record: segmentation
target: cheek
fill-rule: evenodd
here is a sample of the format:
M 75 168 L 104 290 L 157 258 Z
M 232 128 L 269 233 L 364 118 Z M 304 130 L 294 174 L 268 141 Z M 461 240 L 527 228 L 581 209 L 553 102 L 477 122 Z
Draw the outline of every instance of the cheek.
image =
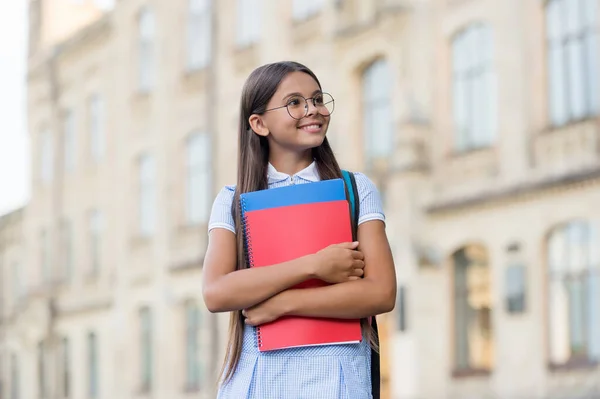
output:
M 276 125 L 275 126 L 275 133 L 279 133 L 281 135 L 286 135 L 293 134 L 297 128 L 297 126 L 298 122 L 295 120 L 291 118 L 284 118 L 286 119 L 282 119 L 278 120 Z
M 285 114 L 269 120 L 268 124 L 270 132 L 275 136 L 284 136 L 289 134 L 294 131 L 297 127 L 298 121 L 297 121 Z

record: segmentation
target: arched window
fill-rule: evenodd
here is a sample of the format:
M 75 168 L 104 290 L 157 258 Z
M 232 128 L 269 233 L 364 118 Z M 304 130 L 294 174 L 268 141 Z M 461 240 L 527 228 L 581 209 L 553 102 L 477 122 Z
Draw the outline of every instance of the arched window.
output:
M 93 332 L 89 332 L 87 340 L 88 344 L 88 397 L 92 399 L 98 398 L 99 394 L 99 381 L 98 356 L 99 352 L 97 335 Z
M 194 132 L 188 138 L 186 144 L 186 217 L 188 224 L 208 223 L 212 203 L 211 154 L 211 138 L 208 132 Z
M 156 171 L 156 164 L 154 155 L 147 153 L 143 153 L 138 160 L 139 202 L 139 231 L 141 236 L 150 236 L 155 233 L 156 223 L 156 194 L 157 190 Z
M 362 77 L 363 121 L 363 131 L 366 155 L 369 160 L 375 158 L 387 157 L 392 153 L 393 147 L 393 126 L 391 96 L 392 92 L 392 82 L 391 73 L 387 61 L 383 59 L 379 59 L 367 67 L 364 71 Z
M 20 391 L 21 393 L 21 376 L 19 359 L 15 353 L 12 353 L 10 359 L 10 399 L 19 399 L 21 396 Z
M 93 93 L 88 100 L 89 132 L 89 144 L 90 154 L 95 162 L 102 159 L 105 154 L 106 147 L 105 114 L 105 104 L 104 99 L 99 93 Z
M 150 8 L 145 7 L 140 11 L 138 23 L 139 50 L 139 87 L 140 91 L 145 92 L 151 90 L 154 85 L 155 81 L 156 55 L 155 44 L 156 26 L 154 13 Z
M 154 360 L 155 356 L 154 347 L 154 333 L 152 312 L 150 308 L 145 306 L 139 310 L 140 336 L 139 342 L 140 348 L 140 370 L 140 392 L 147 393 L 151 392 L 153 388 Z
M 187 67 L 190 71 L 201 69 L 207 66 L 211 62 L 212 36 L 211 0 L 189 0 L 188 5 L 187 28 Z
M 491 371 L 494 363 L 494 347 L 492 323 L 492 309 L 491 276 L 487 251 L 484 247 L 477 245 L 467 245 L 454 253 L 452 257 L 454 268 L 453 286 L 454 290 L 454 358 L 455 372 Z
M 201 365 L 200 337 L 201 319 L 201 311 L 195 301 L 187 301 L 185 307 L 185 334 L 186 349 L 185 353 L 186 365 L 186 390 L 193 391 L 200 389 L 202 372 Z
M 264 11 L 262 0 L 237 0 L 237 20 L 236 41 L 238 46 L 242 47 L 251 45 L 257 42 L 261 35 L 261 25 L 262 15 Z
M 546 6 L 546 29 L 549 96 L 549 111 L 551 123 L 556 126 L 597 114 L 600 107 L 598 76 L 600 65 L 598 61 L 598 48 L 599 44 L 598 27 L 598 0 L 548 0 Z
M 597 230 L 590 223 L 582 221 L 573 221 L 554 228 L 548 237 L 547 245 L 548 277 L 548 306 L 549 350 L 550 364 L 554 366 L 564 365 L 568 363 L 584 363 L 600 360 L 600 251 Z
M 455 132 L 455 146 L 457 151 L 464 151 L 491 146 L 495 140 L 497 124 L 497 95 L 493 63 L 493 45 L 490 27 L 480 23 L 474 23 L 457 34 L 453 39 L 452 48 L 453 109 Z

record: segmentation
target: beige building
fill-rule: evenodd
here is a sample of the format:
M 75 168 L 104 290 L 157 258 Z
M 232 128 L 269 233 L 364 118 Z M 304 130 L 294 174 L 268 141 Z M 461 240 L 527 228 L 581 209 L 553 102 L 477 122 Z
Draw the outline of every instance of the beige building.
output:
M 598 229 L 600 224 L 599 40 L 600 0 L 547 0 L 282 0 L 122 0 L 105 13 L 89 0 L 30 0 L 30 49 L 28 79 L 28 122 L 32 145 L 32 198 L 25 208 L 0 218 L 0 397 L 12 399 L 214 398 L 214 374 L 222 359 L 228 315 L 211 315 L 204 307 L 200 290 L 207 221 L 215 192 L 235 179 L 237 113 L 242 82 L 256 65 L 292 58 L 310 65 L 337 102 L 329 136 L 344 168 L 367 171 L 382 191 L 398 278 L 398 304 L 392 313 L 381 317 L 385 399 L 499 398 L 508 399 L 600 397 L 600 258 Z

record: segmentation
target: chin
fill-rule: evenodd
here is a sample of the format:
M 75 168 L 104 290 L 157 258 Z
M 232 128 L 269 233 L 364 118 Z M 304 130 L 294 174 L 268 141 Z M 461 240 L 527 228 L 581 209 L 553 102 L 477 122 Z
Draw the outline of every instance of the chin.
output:
M 325 136 L 319 136 L 317 137 L 313 137 L 309 139 L 303 140 L 301 146 L 305 148 L 306 149 L 310 149 L 318 147 L 324 142 Z

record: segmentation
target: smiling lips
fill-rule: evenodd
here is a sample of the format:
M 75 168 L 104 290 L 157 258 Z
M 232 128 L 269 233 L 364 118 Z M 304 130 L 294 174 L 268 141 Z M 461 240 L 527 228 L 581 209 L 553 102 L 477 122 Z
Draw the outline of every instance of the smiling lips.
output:
M 298 129 L 300 129 L 306 132 L 311 133 L 317 133 L 321 132 L 322 126 L 322 124 L 318 123 L 313 123 L 309 124 L 306 124 L 298 127 Z

